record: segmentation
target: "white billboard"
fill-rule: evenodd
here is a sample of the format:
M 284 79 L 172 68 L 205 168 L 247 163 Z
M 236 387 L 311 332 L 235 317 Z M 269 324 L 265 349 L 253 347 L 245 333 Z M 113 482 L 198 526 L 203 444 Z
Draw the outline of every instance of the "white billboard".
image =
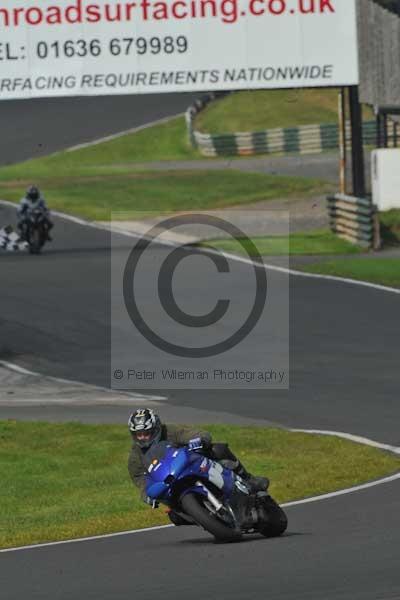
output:
M 358 83 L 358 68 L 355 0 L 17 0 L 0 0 L 0 99 L 54 96 L 118 94 L 161 92 L 354 85 Z

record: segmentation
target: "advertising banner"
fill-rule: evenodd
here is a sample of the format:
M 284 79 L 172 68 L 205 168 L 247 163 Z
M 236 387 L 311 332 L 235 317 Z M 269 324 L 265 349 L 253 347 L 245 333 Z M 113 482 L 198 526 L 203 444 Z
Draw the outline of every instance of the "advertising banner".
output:
M 359 83 L 355 0 L 28 0 L 0 0 L 0 99 L 53 96 L 126 94 L 159 92 L 244 89 L 259 89 L 351 85 Z

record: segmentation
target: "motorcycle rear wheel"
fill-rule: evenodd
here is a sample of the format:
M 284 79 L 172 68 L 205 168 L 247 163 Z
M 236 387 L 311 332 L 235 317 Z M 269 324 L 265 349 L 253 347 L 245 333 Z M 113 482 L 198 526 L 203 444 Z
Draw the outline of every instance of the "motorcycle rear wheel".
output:
M 259 526 L 259 532 L 266 537 L 277 537 L 283 534 L 287 528 L 288 522 L 287 516 L 283 510 L 271 496 L 268 496 L 263 502 L 263 507 L 268 516 L 268 520 Z
M 242 532 L 232 528 L 225 524 L 208 510 L 203 504 L 199 495 L 195 494 L 187 494 L 181 499 L 181 504 L 184 512 L 191 516 L 195 521 L 199 525 L 214 536 L 217 541 L 226 543 L 239 541 L 242 537 Z

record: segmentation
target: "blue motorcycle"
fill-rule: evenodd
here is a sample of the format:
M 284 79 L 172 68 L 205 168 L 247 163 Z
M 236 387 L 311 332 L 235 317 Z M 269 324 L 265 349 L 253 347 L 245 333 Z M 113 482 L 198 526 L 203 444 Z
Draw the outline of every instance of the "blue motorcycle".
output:
M 168 506 L 174 517 L 170 519 L 177 524 L 194 524 L 200 526 L 213 535 L 217 541 L 226 542 L 240 541 L 243 534 L 257 532 L 266 537 L 280 536 L 287 529 L 287 517 L 282 509 L 267 492 L 252 492 L 244 480 L 229 469 L 199 452 L 189 452 L 186 446 L 177 448 L 164 441 L 154 445 L 146 455 L 147 476 L 146 481 L 146 494 L 156 507 L 160 502 Z

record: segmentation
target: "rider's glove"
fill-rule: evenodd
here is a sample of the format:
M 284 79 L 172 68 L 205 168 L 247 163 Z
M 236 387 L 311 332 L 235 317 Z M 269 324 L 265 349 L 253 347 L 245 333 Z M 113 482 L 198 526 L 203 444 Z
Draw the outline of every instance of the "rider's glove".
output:
M 158 501 L 151 498 L 152 497 L 147 496 L 146 499 L 146 503 L 150 505 L 151 507 L 151 508 L 155 509 L 159 507 L 159 503 Z
M 203 444 L 201 438 L 199 437 L 189 440 L 187 445 L 188 449 L 188 451 L 195 451 L 199 450 L 203 448 Z

